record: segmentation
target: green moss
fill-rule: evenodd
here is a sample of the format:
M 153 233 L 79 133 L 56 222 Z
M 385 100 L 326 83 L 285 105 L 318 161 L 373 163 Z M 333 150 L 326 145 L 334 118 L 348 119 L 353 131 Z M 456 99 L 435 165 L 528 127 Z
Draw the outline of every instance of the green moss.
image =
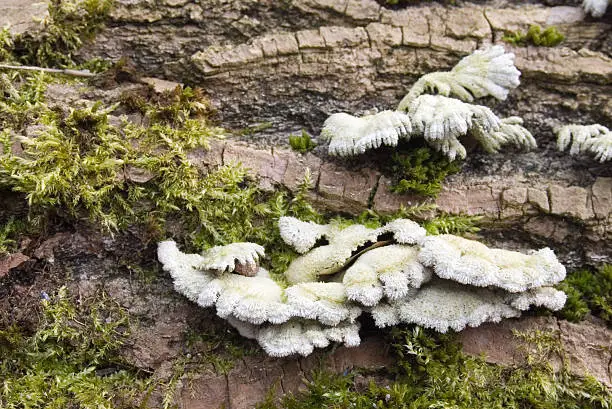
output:
M 188 149 L 207 146 L 207 140 L 221 132 L 203 120 L 190 117 L 193 101 L 188 98 L 181 111 L 173 105 L 166 111 L 157 111 L 148 118 L 150 126 L 146 127 L 127 124 L 120 128 L 109 124 L 109 116 L 118 106 L 105 107 L 99 102 L 87 108 L 71 108 L 67 113 L 54 111 L 42 104 L 35 124 L 40 125 L 37 137 L 21 139 L 25 154 L 16 157 L 6 148 L 0 159 L 0 179 L 14 190 L 25 193 L 33 215 L 59 210 L 78 218 L 84 215 L 110 229 L 115 229 L 140 220 L 145 214 L 163 217 L 170 212 L 185 209 L 189 211 L 202 211 L 204 200 L 213 195 L 212 202 L 218 201 L 220 192 L 227 193 L 220 199 L 239 200 L 251 193 L 236 185 L 244 179 L 244 172 L 236 169 L 223 168 L 202 179 L 198 170 L 188 162 L 185 155 Z M 150 172 L 156 183 L 134 183 L 125 172 L 135 171 Z M 11 143 L 4 134 L 5 146 Z M 219 192 L 210 193 L 214 186 Z
M 426 230 L 428 234 L 436 235 L 441 234 L 456 234 L 475 233 L 480 230 L 478 225 L 483 216 L 454 215 L 443 213 L 425 222 L 424 221 L 423 226 Z
M 137 112 L 146 117 L 151 124 L 166 125 L 176 128 L 182 126 L 190 125 L 189 119 L 207 120 L 215 114 L 215 110 L 201 88 L 184 87 L 179 85 L 174 90 L 165 92 L 158 94 L 151 92 L 145 94 L 131 93 L 127 92 L 122 94 L 120 98 L 121 103 L 131 112 Z M 113 68 L 118 71 L 125 70 L 129 71 L 129 67 L 124 67 L 125 61 L 121 61 Z M 222 130 L 217 127 L 217 132 L 221 134 Z M 191 126 L 195 123 L 191 121 Z
M 93 218 L 100 221 L 108 227 L 117 227 L 117 207 L 125 207 L 125 200 L 115 189 L 121 182 L 119 171 L 127 159 L 125 155 L 129 149 L 127 141 L 120 137 L 119 133 L 112 132 L 108 120 L 109 109 L 103 109 L 99 103 L 90 108 L 84 109 L 72 109 L 66 117 L 50 111 L 46 112 L 42 120 L 44 124 L 36 138 L 27 138 L 22 140 L 25 155 L 21 157 L 8 153 L 0 157 L 0 172 L 13 190 L 25 193 L 29 204 L 35 213 L 42 212 L 50 208 L 64 206 L 72 215 L 77 215 L 77 209 L 85 207 Z
M 126 312 L 103 296 L 94 302 L 82 302 L 78 306 L 69 301 L 66 290 L 62 288 L 56 296 L 42 302 L 42 314 L 39 323 L 33 334 L 28 334 L 14 326 L 0 330 L 0 407 L 10 409 L 25 408 L 40 409 L 90 408 L 94 409 L 135 407 L 140 393 L 146 389 L 146 381 L 138 379 L 136 372 L 125 369 L 126 365 L 117 358 L 117 352 L 123 343 L 129 329 L 129 323 Z
M 612 265 L 604 264 L 595 271 L 589 270 L 582 270 L 574 272 L 568 275 L 566 279 L 556 287 L 566 293 L 568 297 L 565 307 L 557 314 L 561 317 L 574 322 L 582 320 L 589 312 L 607 322 L 608 325 L 612 325 Z
M 394 182 L 390 190 L 396 193 L 412 193 L 425 196 L 434 197 L 439 193 L 442 187 L 442 182 L 447 176 L 458 172 L 461 167 L 459 161 L 450 161 L 443 155 L 427 147 L 421 147 L 408 151 L 402 150 L 393 154 L 391 160 L 391 172 Z
M 18 220 L 11 216 L 8 221 L 0 226 L 0 258 L 9 254 L 17 250 L 18 240 L 21 235 L 27 231 L 28 225 L 22 221 Z
M 272 275 L 282 272 L 296 255 L 280 238 L 276 224 L 279 217 L 290 214 L 306 220 L 322 220 L 320 216 L 305 199 L 312 184 L 309 173 L 295 196 L 284 192 L 267 193 L 259 191 L 256 181 L 249 178 L 247 170 L 239 166 L 224 166 L 206 171 L 197 168 L 187 158 L 187 153 L 194 148 L 206 149 L 210 140 L 225 134 L 224 130 L 213 126 L 208 118 L 213 111 L 200 90 L 180 87 L 162 95 L 124 95 L 118 104 L 106 106 L 99 102 L 84 108 L 71 108 L 66 112 L 49 108 L 44 101 L 45 81 L 27 82 L 14 89 L 14 100 L 6 102 L 16 115 L 6 124 L 13 124 L 18 131 L 5 130 L 0 136 L 3 147 L 0 157 L 0 186 L 24 194 L 29 203 L 31 221 L 41 224 L 51 216 L 80 220 L 86 219 L 112 232 L 135 225 L 143 227 L 153 242 L 167 237 L 166 227 L 169 223 L 182 225 L 181 233 L 175 238 L 186 243 L 189 251 L 239 241 L 253 241 L 264 245 L 270 252 L 264 263 L 272 267 Z M 20 138 L 24 153 L 16 155 L 9 149 L 15 141 L 14 133 L 22 133 L 25 125 L 37 125 L 37 138 Z M 130 123 L 110 124 L 109 115 L 116 113 L 142 113 L 144 126 Z
M 582 378 L 569 374 L 565 368 L 559 373 L 554 373 L 547 360 L 540 358 L 556 352 L 553 334 L 520 334 L 524 341 L 537 343 L 536 350 L 542 356 L 529 360 L 525 365 L 514 368 L 488 364 L 480 358 L 463 355 L 454 335 L 445 335 L 415 327 L 393 329 L 391 334 L 398 365 L 387 369 L 395 373 L 396 379 L 383 386 L 373 383 L 360 387 L 355 385 L 355 372 L 337 375 L 321 372 L 315 373 L 306 390 L 295 395 L 285 395 L 280 402 L 270 397 L 258 407 L 262 409 L 283 408 L 287 409 L 342 408 L 368 409 L 373 408 L 405 409 L 454 408 L 499 408 L 544 409 L 610 408 L 612 395 L 606 387 L 591 377 Z
M 531 366 L 543 366 L 550 365 L 550 358 L 553 356 L 561 357 L 565 366 L 567 363 L 560 336 L 559 331 L 547 330 L 542 330 L 520 331 L 513 328 L 512 332 L 515 337 L 522 341 L 521 349 L 525 353 L 527 364 Z
M 304 130 L 302 130 L 301 135 L 289 135 L 289 142 L 292 149 L 303 154 L 312 150 L 316 147 L 316 143 L 313 142 L 309 134 Z
M 2 128 L 2 138 L 0 142 L 3 146 L 2 152 L 6 152 L 10 148 L 12 143 L 8 138 L 10 135 L 9 129 L 16 131 L 21 131 L 26 125 L 39 120 L 43 112 L 48 110 L 44 103 L 45 98 L 44 95 L 48 85 L 55 81 L 52 77 L 44 73 L 26 74 L 22 74 L 15 71 L 10 74 L 0 73 L 0 92 L 1 90 L 5 98 L 0 99 L 0 125 Z
M 389 214 L 381 214 L 371 209 L 364 211 L 356 218 L 338 218 L 332 219 L 342 225 L 347 225 L 359 223 L 371 228 L 377 228 L 397 218 L 407 218 L 415 221 L 419 223 L 424 227 L 428 234 L 434 235 L 443 234 L 456 234 L 461 235 L 467 233 L 475 233 L 480 230 L 478 226 L 483 216 L 453 215 L 443 212 L 433 216 L 437 208 L 435 204 L 425 203 L 420 205 L 408 207 L 402 207 L 396 212 Z
M 14 45 L 13 38 L 8 28 L 4 27 L 4 28 L 0 29 L 0 61 L 11 61 L 14 57 L 12 52 Z
M 565 40 L 565 36 L 561 33 L 558 30 L 555 26 L 548 27 L 542 31 L 542 28 L 538 25 L 531 25 L 526 34 L 519 31 L 515 32 L 506 32 L 502 39 L 504 41 L 511 44 L 521 46 L 527 46 L 529 45 L 545 47 L 555 47 Z
M 0 43 L 3 47 L 0 57 L 5 61 L 16 62 L 26 65 L 33 65 L 43 67 L 74 67 L 78 65 L 75 58 L 75 54 L 85 41 L 91 40 L 103 25 L 107 18 L 114 0 L 50 0 L 48 7 L 48 16 L 43 20 L 39 29 L 11 37 L 5 30 L 0 36 Z M 88 68 L 94 68 L 91 64 Z

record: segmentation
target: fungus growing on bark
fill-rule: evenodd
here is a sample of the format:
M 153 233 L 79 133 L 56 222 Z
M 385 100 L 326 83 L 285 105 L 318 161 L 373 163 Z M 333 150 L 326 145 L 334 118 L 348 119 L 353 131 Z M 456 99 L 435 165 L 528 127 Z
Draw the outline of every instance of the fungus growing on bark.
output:
M 297 252 L 302 254 L 305 253 L 313 247 L 320 238 L 330 233 L 330 227 L 317 224 L 313 222 L 305 222 L 293 217 L 280 217 L 278 224 L 281 237 L 283 241 L 293 247 Z
M 407 295 L 410 289 L 419 287 L 431 278 L 431 272 L 418 262 L 418 251 L 416 247 L 396 244 L 373 249 L 365 253 L 356 260 L 354 264 L 346 270 L 342 282 L 349 300 L 358 302 L 365 306 L 373 306 L 379 303 L 384 296 L 391 300 L 399 299 Z
M 492 146 L 487 146 L 487 144 L 484 140 L 480 139 L 479 140 L 484 149 L 493 152 L 497 152 L 502 145 L 507 144 L 514 144 L 517 148 L 522 148 L 526 150 L 535 149 L 537 145 L 536 141 L 532 134 L 525 128 L 523 126 L 523 119 L 516 116 L 506 117 L 500 120 L 499 130 L 491 132 L 490 136 L 487 140 L 491 142 L 498 141 Z
M 411 89 L 398 105 L 398 110 L 403 111 L 407 110 L 415 99 L 419 96 L 426 93 L 435 93 L 448 97 L 452 96 L 461 100 L 469 102 L 487 96 L 492 96 L 500 100 L 505 100 L 510 90 L 516 88 L 520 83 L 519 78 L 521 73 L 514 65 L 514 54 L 505 52 L 504 48 L 498 45 L 486 49 L 478 50 L 463 58 L 451 71 L 430 73 L 423 76 L 413 85 Z
M 588 152 L 594 155 L 595 159 L 602 163 L 612 159 L 612 131 L 607 133 L 590 139 L 585 142 L 585 147 Z
M 552 285 L 564 279 L 566 274 L 564 266 L 560 264 L 552 250 L 546 248 L 526 254 L 518 252 L 500 249 L 491 249 L 479 242 L 452 235 L 430 236 L 425 240 L 419 254 L 419 261 L 424 265 L 432 268 L 437 276 L 471 286 L 500 288 L 510 292 L 523 292 L 529 289 L 543 286 Z
M 197 268 L 204 270 L 213 270 L 221 273 L 227 271 L 231 272 L 237 270 L 242 271 L 246 270 L 246 266 L 256 266 L 259 257 L 264 255 L 264 248 L 258 244 L 252 243 L 233 243 L 223 246 L 216 246 L 209 249 L 202 254 L 202 262 L 198 264 Z
M 358 118 L 345 113 L 337 113 L 330 116 L 326 121 L 321 132 L 321 138 L 330 141 L 329 150 L 330 155 L 348 156 L 360 154 L 383 145 L 396 146 L 399 140 L 421 137 L 433 148 L 443 153 L 451 160 L 466 157 L 466 151 L 459 138 L 469 134 L 475 137 L 487 152 L 497 152 L 502 145 L 510 144 L 527 149 L 536 147 L 535 139 L 522 125 L 522 119 L 515 117 L 500 119 L 487 107 L 471 104 L 475 99 L 490 96 L 504 101 L 510 90 L 518 87 L 520 73 L 514 65 L 514 54 L 505 52 L 503 46 L 494 46 L 487 49 L 479 50 L 464 58 L 450 71 L 429 73 L 420 78 L 402 100 L 395 111 L 387 111 Z
M 583 153 L 591 153 L 596 159 L 602 163 L 612 159 L 612 132 L 604 126 L 597 124 L 591 125 L 567 125 L 553 129 L 557 136 L 557 146 L 558 150 L 563 151 L 570 147 L 569 155 L 575 155 Z
M 605 13 L 610 2 L 610 0 L 583 0 L 582 6 L 587 14 L 591 14 L 592 16 L 597 18 L 602 17 Z
M 400 139 L 409 139 L 412 129 L 410 119 L 406 114 L 396 111 L 383 111 L 372 115 L 367 115 L 360 118 L 344 113 L 337 113 L 332 115 L 325 121 L 321 134 L 322 139 L 330 141 L 329 150 L 330 155 L 345 156 L 351 156 L 363 153 L 367 150 L 377 148 L 383 145 L 396 147 Z
M 288 323 L 278 326 L 268 326 L 260 329 L 256 338 L 261 347 L 271 356 L 282 357 L 297 354 L 306 356 L 312 353 L 315 348 L 323 348 L 328 346 L 332 342 L 343 344 L 348 347 L 357 346 L 360 344 L 359 330 L 359 323 L 346 323 L 333 327 L 325 327 L 315 322 L 303 322 L 297 321 Z
M 347 295 L 343 284 L 332 282 L 308 282 L 294 285 L 287 288 L 285 292 L 288 304 L 292 307 L 295 316 L 307 319 L 316 320 L 325 325 L 334 326 L 343 321 L 354 319 L 362 313 L 359 307 L 350 305 L 347 301 Z
M 492 249 L 478 242 L 451 235 L 427 236 L 425 230 L 409 219 L 398 219 L 376 229 L 354 224 L 346 227 L 335 224 L 321 225 L 285 216 L 278 221 L 282 238 L 289 244 L 306 253 L 294 259 L 285 274 L 289 287 L 280 286 L 261 266 L 253 277 L 240 275 L 235 262 L 250 263 L 263 255 L 263 250 L 252 243 L 236 243 L 211 249 L 202 255 L 183 254 L 172 241 L 160 242 L 158 249 L 158 258 L 174 280 L 175 289 L 203 307 L 216 307 L 217 315 L 227 320 L 244 336 L 257 340 L 267 353 L 274 356 L 297 354 L 308 355 L 317 347 L 325 347 L 332 341 L 354 346 L 359 344 L 357 317 L 364 312 L 371 313 L 377 326 L 382 327 L 404 323 L 413 323 L 444 332 L 510 317 L 516 317 L 533 304 L 555 310 L 562 308 L 566 294 L 551 287 L 565 277 L 565 270 L 549 248 L 525 254 L 501 249 Z M 328 242 L 317 241 L 324 236 Z

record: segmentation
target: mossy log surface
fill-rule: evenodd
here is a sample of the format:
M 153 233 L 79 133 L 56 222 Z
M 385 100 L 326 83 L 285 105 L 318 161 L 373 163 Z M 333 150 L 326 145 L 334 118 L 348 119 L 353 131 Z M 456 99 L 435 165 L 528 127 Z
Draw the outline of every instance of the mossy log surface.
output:
M 212 141 L 210 150 L 193 150 L 189 159 L 202 170 L 237 162 L 249 167 L 264 191 L 279 188 L 295 191 L 306 167 L 311 170 L 315 184 L 310 197 L 320 209 L 354 215 L 368 208 L 384 213 L 425 202 L 426 198 L 390 193 L 390 178 L 379 169 L 393 150 L 385 150 L 347 161 L 328 156 L 322 142 L 311 152 L 302 155 L 290 150 L 288 136 L 305 130 L 316 137 L 327 115 L 337 112 L 359 113 L 372 108 L 386 109 L 394 107 L 419 75 L 448 68 L 482 44 L 500 43 L 504 32 L 555 25 L 567 38 L 558 48 L 510 47 L 522 72 L 521 85 L 503 102 L 485 101 L 497 114 L 522 116 L 540 145 L 533 153 L 510 151 L 490 155 L 468 146 L 468 158 L 461 172 L 448 178 L 435 202 L 441 212 L 484 216 L 484 229 L 478 234 L 487 244 L 517 249 L 551 246 L 570 269 L 612 261 L 612 168 L 586 157 L 573 157 L 556 151 L 552 125 L 564 123 L 599 123 L 612 127 L 612 22 L 610 12 L 598 21 L 583 14 L 579 1 L 473 1 L 451 6 L 427 1 L 404 8 L 387 8 L 373 0 L 199 0 L 117 0 L 105 28 L 79 51 L 82 59 L 128 57 L 140 73 L 172 82 L 150 81 L 160 87 L 173 88 L 175 82 L 204 88 L 217 108 L 220 125 L 231 130 L 248 130 L 223 141 Z M 54 226 L 41 238 L 23 245 L 20 251 L 0 261 L 0 310 L 10 312 L 11 319 L 26 326 L 43 290 L 50 293 L 68 280 L 71 295 L 87 298 L 101 288 L 136 319 L 121 356 L 128 362 L 162 380 L 172 380 L 181 369 L 196 375 L 173 384 L 174 402 L 184 409 L 251 408 L 276 384 L 278 393 L 296 391 L 321 357 L 326 368 L 339 373 L 362 366 L 373 372 L 391 364 L 384 341 L 375 334 L 364 334 L 362 347 L 322 352 L 307 359 L 271 359 L 246 340 L 236 343 L 249 353 L 234 354 L 228 345 L 236 345 L 224 322 L 173 292 L 170 278 L 156 265 L 155 244 L 147 241 L 147 233 L 133 228 L 110 237 L 85 224 Z M 523 362 L 519 346 L 511 344 L 511 328 L 555 330 L 577 374 L 591 373 L 609 386 L 612 380 L 611 330 L 596 319 L 576 325 L 551 317 L 531 317 L 472 329 L 460 335 L 469 354 L 487 353 L 492 362 L 510 365 Z M 68 86 L 55 88 L 49 102 L 66 107 L 78 100 L 115 99 L 125 90 L 77 90 Z M 19 196 L 0 197 L 0 215 L 28 213 Z M 213 334 L 214 342 L 204 342 L 194 334 Z M 14 1 L 0 1 L 0 7 L 14 8 Z M 143 83 L 124 85 L 137 91 Z M 209 359 L 217 355 L 226 361 Z
M 476 48 L 489 43 L 502 44 L 517 55 L 516 64 L 522 73 L 521 84 L 505 101 L 482 101 L 502 116 L 519 115 L 538 141 L 538 150 L 529 153 L 508 151 L 486 155 L 473 146 L 461 174 L 449 178 L 437 202 L 445 211 L 479 214 L 520 226 L 525 238 L 546 237 L 559 244 L 572 243 L 571 237 L 586 236 L 589 242 L 573 262 L 579 264 L 587 260 L 609 260 L 611 168 L 583 157 L 572 157 L 556 151 L 553 125 L 569 123 L 612 123 L 612 25 L 609 14 L 597 20 L 585 15 L 577 1 L 544 2 L 460 2 L 453 6 L 426 1 L 403 7 L 387 7 L 374 0 L 214 1 L 118 1 L 107 26 L 93 43 L 82 49 L 83 56 L 116 59 L 126 55 L 146 74 L 204 88 L 218 108 L 222 125 L 231 129 L 248 129 L 260 123 L 258 132 L 242 132 L 241 138 L 248 149 L 230 142 L 216 150 L 216 163 L 242 162 L 264 177 L 264 184 L 294 183 L 301 166 L 309 166 L 314 173 L 322 205 L 355 213 L 368 206 L 380 211 L 394 211 L 400 204 L 413 205 L 425 199 L 389 193 L 390 179 L 378 171 L 392 150 L 383 150 L 345 161 L 327 156 L 325 143 L 300 159 L 298 168 L 294 156 L 278 148 L 288 148 L 288 136 L 304 131 L 317 136 L 327 115 L 337 112 L 359 113 L 372 108 L 385 109 L 394 108 L 413 82 L 424 73 L 448 69 Z M 527 30 L 534 23 L 544 27 L 555 25 L 567 38 L 559 47 L 514 47 L 501 41 L 505 31 Z

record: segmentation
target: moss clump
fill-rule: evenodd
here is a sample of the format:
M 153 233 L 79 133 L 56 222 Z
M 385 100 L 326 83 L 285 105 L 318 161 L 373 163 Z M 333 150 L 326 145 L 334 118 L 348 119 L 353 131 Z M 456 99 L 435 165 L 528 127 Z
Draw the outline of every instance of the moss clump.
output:
M 42 22 L 39 30 L 18 35 L 13 37 L 5 30 L 0 36 L 0 44 L 2 48 L 0 55 L 3 61 L 16 62 L 21 64 L 45 67 L 76 67 L 75 54 L 85 41 L 92 39 L 106 21 L 114 0 L 50 0 L 48 7 L 48 16 Z M 95 68 L 96 65 L 89 64 L 89 68 Z
M 312 150 L 316 147 L 316 143 L 313 142 L 311 136 L 304 130 L 302 130 L 301 135 L 289 135 L 289 141 L 290 145 L 293 150 L 303 154 Z
M 565 36 L 561 33 L 558 30 L 555 26 L 548 27 L 542 31 L 542 28 L 538 25 L 531 25 L 526 34 L 519 31 L 515 32 L 506 32 L 502 39 L 504 41 L 511 44 L 519 46 L 527 46 L 529 45 L 545 47 L 555 47 L 565 40 Z
M 195 117 L 199 102 L 194 100 L 193 91 L 187 88 L 165 96 L 170 103 L 164 109 L 146 111 L 148 126 L 139 126 L 126 123 L 121 127 L 110 124 L 109 114 L 120 107 L 116 105 L 105 107 L 99 102 L 85 108 L 71 108 L 66 112 L 51 109 L 44 103 L 45 75 L 39 74 L 22 80 L 22 85 L 11 89 L 12 98 L 5 102 L 4 108 L 12 117 L 5 125 L 15 127 L 16 132 L 6 129 L 2 134 L 2 154 L 0 158 L 0 184 L 26 195 L 33 217 L 52 211 L 65 212 L 74 217 L 86 216 L 110 229 L 116 229 L 141 218 L 147 209 L 136 206 L 139 201 L 157 208 L 148 214 L 162 217 L 170 211 L 193 208 L 192 204 L 203 199 L 211 189 L 204 189 L 210 184 L 226 191 L 243 179 L 244 172 L 222 168 L 208 178 L 201 178 L 198 170 L 188 162 L 185 155 L 188 149 L 207 146 L 208 138 L 221 134 L 221 130 L 212 126 L 204 119 Z M 23 147 L 23 154 L 12 154 L 11 147 L 16 140 L 13 134 L 21 132 L 25 124 L 38 127 L 36 138 L 17 138 Z M 137 183 L 131 175 L 137 172 L 149 174 L 159 183 Z
M 67 113 L 54 111 L 44 107 L 36 124 L 40 127 L 35 138 L 19 138 L 24 150 L 22 155 L 15 155 L 9 150 L 13 141 L 10 132 L 3 132 L 3 153 L 0 159 L 0 180 L 15 191 L 25 193 L 33 214 L 39 214 L 52 209 L 61 209 L 78 218 L 84 210 L 90 218 L 112 230 L 125 225 L 139 212 L 134 206 L 138 200 L 149 200 L 162 214 L 170 210 L 189 206 L 188 202 L 197 200 L 196 195 L 204 189 L 208 180 L 198 181 L 198 171 L 186 161 L 186 150 L 198 146 L 206 146 L 207 138 L 215 135 L 218 131 L 201 120 L 185 119 L 179 128 L 153 121 L 151 126 L 145 128 L 128 124 L 121 128 L 109 124 L 109 116 L 118 106 L 103 107 L 101 103 L 96 103 L 89 107 L 77 109 L 71 108 Z M 154 186 L 132 182 L 130 171 L 156 172 L 161 181 Z M 215 174 L 218 183 L 233 180 L 237 177 L 234 173 L 221 170 Z
M 18 243 L 18 239 L 20 235 L 26 232 L 27 228 L 27 224 L 12 217 L 8 219 L 8 221 L 0 226 L 0 258 L 14 252 L 17 248 Z
M 403 329 L 396 328 L 392 332 L 392 339 L 397 357 L 397 366 L 391 369 L 396 373 L 396 380 L 383 387 L 371 381 L 368 386 L 359 388 L 355 386 L 353 373 L 343 375 L 315 374 L 306 391 L 295 395 L 285 395 L 279 403 L 270 396 L 258 409 L 282 408 L 286 409 L 335 408 L 387 408 L 391 409 L 470 408 L 572 409 L 581 408 L 603 409 L 610 407 L 612 395 L 606 387 L 590 377 L 582 378 L 571 375 L 565 368 L 559 373 L 554 373 L 545 357 L 558 350 L 549 341 L 553 338 L 545 334 L 530 334 L 520 337 L 529 342 L 536 342 L 537 355 L 523 366 L 511 368 L 488 364 L 481 359 L 463 355 L 453 335 L 444 335 L 414 327 Z
M 443 212 L 434 216 L 436 209 L 436 204 L 425 203 L 424 204 L 408 207 L 401 206 L 399 210 L 390 214 L 381 214 L 371 209 L 364 211 L 356 218 L 347 218 L 337 217 L 331 220 L 341 226 L 347 226 L 357 223 L 362 224 L 369 228 L 378 228 L 398 218 L 407 218 L 417 222 L 423 226 L 429 235 L 448 234 L 455 234 L 460 235 L 468 233 L 477 233 L 480 229 L 478 226 L 483 216 L 453 215 Z
M 13 37 L 7 27 L 3 27 L 5 28 L 0 29 L 0 61 L 11 61 L 14 59 L 13 52 L 14 43 L 13 41 Z
M 459 162 L 455 161 L 450 161 L 443 155 L 427 147 L 421 147 L 413 150 L 396 152 L 392 155 L 391 164 L 391 170 L 394 180 L 391 190 L 396 193 L 412 193 L 425 196 L 434 197 L 439 193 L 442 187 L 442 182 L 447 176 L 458 172 L 461 167 Z
M 483 216 L 454 215 L 443 213 L 433 218 L 425 221 L 424 220 L 423 225 L 428 234 L 434 235 L 443 234 L 456 234 L 460 235 L 468 233 L 477 233 L 480 229 L 478 225 Z
M 0 74 L 0 91 L 5 97 L 0 99 L 0 124 L 5 142 L 11 130 L 15 132 L 20 131 L 28 124 L 38 121 L 43 112 L 48 110 L 44 103 L 44 95 L 48 85 L 55 80 L 51 76 L 41 73 L 21 75 L 20 73 L 14 72 L 10 75 L 4 73 Z M 0 152 L 6 153 L 6 149 L 10 149 L 12 146 L 4 146 Z
M 208 121 L 216 112 L 214 108 L 204 93 L 203 89 L 199 88 L 183 87 L 179 85 L 174 90 L 165 92 L 158 94 L 151 92 L 142 94 L 125 92 L 120 98 L 121 102 L 129 112 L 137 112 L 144 116 L 152 124 L 162 124 L 171 126 L 176 128 L 185 125 L 188 119 L 196 119 Z M 125 74 L 135 77 L 138 74 L 130 72 L 130 68 L 125 61 L 120 61 L 113 70 L 120 71 L 117 75 L 121 75 L 121 71 L 127 71 Z M 222 129 L 217 129 L 220 133 Z
M 306 201 L 307 190 L 312 183 L 308 177 L 296 196 L 284 192 L 266 193 L 260 191 L 255 180 L 249 178 L 246 169 L 239 166 L 224 166 L 208 170 L 199 169 L 188 160 L 187 153 L 195 148 L 206 149 L 210 140 L 225 134 L 224 130 L 214 126 L 208 118 L 212 111 L 208 102 L 200 90 L 179 87 L 160 96 L 142 95 L 124 95 L 119 103 L 107 107 L 99 102 L 65 110 L 48 108 L 44 101 L 45 76 L 36 74 L 36 81 L 23 80 L 21 85 L 13 86 L 14 99 L 7 101 L 7 111 L 16 112 L 7 124 L 16 127 L 0 133 L 0 187 L 23 193 L 28 201 L 31 220 L 41 223 L 52 216 L 72 219 L 87 219 L 112 232 L 133 225 L 143 226 L 150 236 L 147 240 L 159 240 L 167 236 L 166 227 L 171 223 L 183 226 L 178 239 L 197 249 L 239 241 L 255 241 L 271 249 L 270 260 L 275 267 L 272 272 L 279 271 L 296 255 L 281 241 L 276 224 L 278 217 L 292 215 L 308 220 L 317 220 L 321 217 Z M 142 124 L 111 122 L 111 114 L 136 113 L 143 115 Z M 17 137 L 27 125 L 36 129 L 36 138 Z M 24 149 L 21 153 L 12 153 L 11 146 L 18 141 Z
M 28 334 L 14 326 L 0 330 L 0 407 L 10 409 L 25 408 L 40 409 L 90 408 L 94 409 L 136 407 L 136 398 L 145 388 L 146 382 L 137 378 L 136 373 L 125 369 L 126 365 L 117 358 L 117 353 L 127 334 L 129 324 L 126 312 L 104 297 L 99 297 L 98 301 L 81 303 L 78 307 L 69 301 L 66 290 L 62 288 L 56 296 L 43 301 L 42 316 L 34 333 Z
M 612 265 L 606 264 L 595 270 L 581 270 L 572 273 L 556 287 L 568 294 L 568 298 L 565 307 L 557 314 L 561 317 L 570 321 L 576 322 L 584 319 L 587 314 L 590 313 L 601 318 L 610 326 L 612 325 Z

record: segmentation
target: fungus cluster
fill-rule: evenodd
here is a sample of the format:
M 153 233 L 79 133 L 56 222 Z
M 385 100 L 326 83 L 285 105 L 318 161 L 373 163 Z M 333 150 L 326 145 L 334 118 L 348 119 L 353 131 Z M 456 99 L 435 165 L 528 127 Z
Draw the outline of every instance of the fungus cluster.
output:
M 589 153 L 602 163 L 612 159 L 612 132 L 604 126 L 597 124 L 591 125 L 566 125 L 553 129 L 557 136 L 557 144 L 558 150 L 564 151 L 570 146 L 569 155 L 577 155 L 583 153 Z
M 244 336 L 255 339 L 269 355 L 280 357 L 295 354 L 308 355 L 316 348 L 324 347 L 334 342 L 354 347 L 360 343 L 358 317 L 365 312 L 371 314 L 377 327 L 413 323 L 443 332 L 517 316 L 532 305 L 558 310 L 565 304 L 566 295 L 552 286 L 565 278 L 565 268 L 548 248 L 526 253 L 490 248 L 478 242 L 453 235 L 430 236 L 415 222 L 405 219 L 398 219 L 376 229 L 360 225 L 340 226 L 336 224 L 321 225 L 284 216 L 279 222 L 281 238 L 301 255 L 292 261 L 285 273 L 286 286 L 277 283 L 257 262 L 264 254 L 262 246 L 252 243 L 237 243 L 212 248 L 201 254 L 183 254 L 173 241 L 160 242 L 157 257 L 173 278 L 176 291 L 203 307 L 215 307 L 218 316 L 225 319 Z
M 520 73 L 514 65 L 514 54 L 505 52 L 503 46 L 494 46 L 484 50 L 478 50 L 461 60 L 451 71 L 430 73 L 421 77 L 401 101 L 395 111 L 388 110 L 359 118 L 345 113 L 335 113 L 325 121 L 321 134 L 322 139 L 329 140 L 329 153 L 333 155 L 352 156 L 383 145 L 396 146 L 401 139 L 424 138 L 427 144 L 446 155 L 451 160 L 466 157 L 466 151 L 459 138 L 469 135 L 476 139 L 487 152 L 497 152 L 502 145 L 511 144 L 527 149 L 536 148 L 536 142 L 530 132 L 522 126 L 522 119 L 517 117 L 500 118 L 487 107 L 471 103 L 476 99 L 491 96 L 500 100 L 505 100 L 510 90 L 518 87 Z
M 582 6 L 586 13 L 591 15 L 596 18 L 603 17 L 611 0 L 583 0 Z

